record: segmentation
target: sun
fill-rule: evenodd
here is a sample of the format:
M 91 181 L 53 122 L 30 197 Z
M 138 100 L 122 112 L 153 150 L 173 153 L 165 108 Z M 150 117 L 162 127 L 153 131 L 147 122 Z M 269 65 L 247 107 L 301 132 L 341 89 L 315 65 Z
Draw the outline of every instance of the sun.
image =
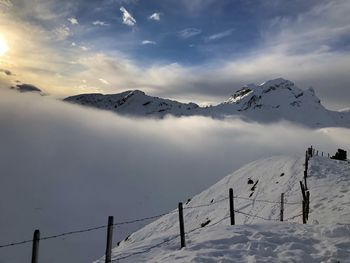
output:
M 8 50 L 9 48 L 7 44 L 5 39 L 0 35 L 0 56 L 4 55 Z

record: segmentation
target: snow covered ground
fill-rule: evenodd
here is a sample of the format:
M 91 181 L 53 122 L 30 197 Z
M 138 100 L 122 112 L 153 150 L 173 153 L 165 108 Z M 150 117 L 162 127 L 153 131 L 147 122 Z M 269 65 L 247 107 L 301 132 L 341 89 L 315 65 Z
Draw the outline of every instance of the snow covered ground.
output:
M 301 224 L 301 203 L 302 199 L 299 182 L 303 178 L 304 164 L 304 158 L 296 156 L 280 156 L 256 161 L 227 176 L 210 188 L 184 203 L 184 216 L 187 247 L 180 250 L 178 215 L 175 210 L 136 232 L 120 243 L 113 251 L 112 262 L 343 262 L 350 262 L 350 201 L 349 197 L 350 181 L 350 163 L 333 160 L 326 157 L 313 157 L 309 164 L 309 175 L 308 184 L 310 191 L 310 215 L 308 225 Z M 228 188 L 233 188 L 235 197 L 236 226 L 229 226 Z M 280 200 L 280 193 L 285 193 L 285 208 L 284 217 L 286 222 L 279 222 Z M 249 179 L 253 180 L 253 184 L 248 184 Z M 104 262 L 103 258 L 94 263 Z

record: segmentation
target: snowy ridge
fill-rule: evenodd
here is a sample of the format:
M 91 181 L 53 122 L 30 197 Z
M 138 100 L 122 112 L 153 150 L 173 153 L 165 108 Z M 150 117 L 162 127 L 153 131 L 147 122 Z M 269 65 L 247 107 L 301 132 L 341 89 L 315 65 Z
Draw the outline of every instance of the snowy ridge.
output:
M 191 103 L 186 104 L 171 100 L 148 96 L 144 92 L 137 90 L 132 90 L 113 95 L 93 94 L 86 94 L 78 95 L 66 98 L 65 101 L 72 102 L 86 106 L 95 107 L 100 109 L 109 110 L 123 114 L 141 116 L 152 116 L 163 117 L 168 114 L 171 114 L 177 116 L 181 116 L 192 115 L 199 106 L 197 104 Z
M 350 208 L 349 204 L 350 166 L 348 162 L 332 160 L 325 157 L 313 157 L 309 163 L 309 178 L 308 182 L 311 195 L 309 225 L 302 225 L 300 216 L 302 199 L 299 185 L 299 181 L 303 176 L 303 158 L 281 156 L 256 161 L 245 166 L 224 178 L 213 186 L 194 197 L 184 205 L 184 216 L 187 246 L 183 249 L 179 250 L 178 216 L 176 210 L 139 230 L 120 243 L 113 251 L 112 262 L 169 262 L 282 262 L 349 262 Z M 229 226 L 229 213 L 227 197 L 229 188 L 233 188 L 235 197 L 235 209 L 241 213 L 236 212 L 236 226 Z M 281 192 L 285 193 L 285 208 L 284 217 L 289 222 L 279 222 L 279 200 Z M 247 184 L 250 178 L 254 184 Z M 105 262 L 102 259 L 94 262 Z
M 350 112 L 346 111 L 340 112 L 326 110 L 312 88 L 305 90 L 300 90 L 293 82 L 281 78 L 268 81 L 259 85 L 251 84 L 245 86 L 236 91 L 228 100 L 215 106 L 205 107 L 200 107 L 196 104 L 192 103 L 182 103 L 175 101 L 149 96 L 140 90 L 128 91 L 113 95 L 91 94 L 82 94 L 66 98 L 65 101 L 96 108 L 113 111 L 117 113 L 143 117 L 148 116 L 162 118 L 167 115 L 180 116 L 202 115 L 217 118 L 224 118 L 230 116 L 238 116 L 253 121 L 264 122 L 275 122 L 283 120 L 291 121 L 311 127 L 350 127 Z

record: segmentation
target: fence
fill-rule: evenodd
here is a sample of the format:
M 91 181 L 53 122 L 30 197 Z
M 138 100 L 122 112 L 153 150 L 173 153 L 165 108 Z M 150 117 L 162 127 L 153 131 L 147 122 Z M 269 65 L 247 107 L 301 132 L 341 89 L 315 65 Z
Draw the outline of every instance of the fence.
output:
M 158 246 L 180 237 L 180 248 L 185 247 L 186 245 L 185 236 L 193 232 L 206 226 L 211 222 L 204 224 L 185 233 L 185 222 L 183 214 L 183 210 L 198 209 L 205 207 L 212 206 L 225 201 L 229 201 L 229 211 L 230 215 L 226 216 L 215 223 L 209 225 L 211 226 L 215 225 L 230 217 L 230 224 L 235 226 L 235 214 L 241 214 L 253 218 L 257 218 L 269 221 L 289 221 L 303 215 L 302 213 L 288 218 L 284 218 L 284 205 L 294 205 L 301 204 L 298 202 L 284 202 L 284 195 L 282 192 L 280 201 L 257 199 L 252 199 L 240 196 L 234 196 L 232 188 L 229 188 L 229 196 L 209 203 L 202 204 L 195 206 L 185 206 L 181 203 L 178 204 L 178 209 L 169 212 L 132 220 L 114 223 L 114 217 L 112 216 L 108 217 L 108 224 L 89 228 L 71 231 L 49 236 L 40 236 L 40 232 L 38 229 L 34 231 L 33 239 L 16 242 L 0 245 L 0 249 L 15 246 L 22 245 L 28 243 L 32 243 L 32 263 L 38 263 L 39 247 L 39 242 L 41 241 L 59 238 L 93 231 L 101 229 L 107 229 L 107 237 L 105 257 L 105 262 L 107 263 L 127 258 L 139 254 L 145 253 Z M 154 219 L 174 213 L 178 213 L 179 217 L 180 234 L 166 240 L 148 248 L 147 250 L 134 253 L 111 260 L 111 254 L 113 235 L 113 228 L 117 226 L 136 223 Z M 234 209 L 234 199 L 239 199 L 254 202 L 259 202 L 273 204 L 280 204 L 280 217 L 274 219 L 248 213 L 238 209 Z
M 235 225 L 235 215 L 238 214 L 244 215 L 250 218 L 256 218 L 269 221 L 290 221 L 298 217 L 302 217 L 302 223 L 306 225 L 309 215 L 310 193 L 307 182 L 309 161 L 312 156 L 318 155 L 318 151 L 316 151 L 311 147 L 306 150 L 305 160 L 304 181 L 300 181 L 300 185 L 303 199 L 301 202 L 285 202 L 284 193 L 281 193 L 281 197 L 280 201 L 271 200 L 255 199 L 239 196 L 234 196 L 232 188 L 229 188 L 229 196 L 206 204 L 202 204 L 195 206 L 185 206 L 181 203 L 178 204 L 178 209 L 169 212 L 132 220 L 114 223 L 114 217 L 109 215 L 107 225 L 102 225 L 84 229 L 71 231 L 49 236 L 40 237 L 40 232 L 38 229 L 34 231 L 33 239 L 16 242 L 0 245 L 0 249 L 21 245 L 28 243 L 32 243 L 32 263 L 38 263 L 39 247 L 39 241 L 54 239 L 67 236 L 89 232 L 101 229 L 107 229 L 107 237 L 105 257 L 105 263 L 113 262 L 128 258 L 132 256 L 149 252 L 154 248 L 158 247 L 175 239 L 180 238 L 180 248 L 186 247 L 186 241 L 185 236 L 208 225 L 212 226 L 218 224 L 226 219 L 230 218 L 230 225 Z M 116 226 L 131 224 L 159 218 L 173 213 L 178 213 L 180 233 L 169 238 L 155 245 L 153 245 L 144 250 L 128 254 L 124 256 L 112 259 L 111 254 L 113 235 L 113 228 Z M 199 226 L 185 233 L 185 219 L 183 215 L 183 210 L 197 209 L 214 205 L 228 200 L 229 204 L 229 216 L 226 216 L 214 223 L 208 222 L 203 223 Z M 255 214 L 245 212 L 239 209 L 235 209 L 235 199 L 239 199 L 254 202 L 259 202 L 280 205 L 280 213 L 279 218 L 268 218 Z M 301 212 L 302 213 L 285 218 L 285 205 L 301 205 L 302 207 Z

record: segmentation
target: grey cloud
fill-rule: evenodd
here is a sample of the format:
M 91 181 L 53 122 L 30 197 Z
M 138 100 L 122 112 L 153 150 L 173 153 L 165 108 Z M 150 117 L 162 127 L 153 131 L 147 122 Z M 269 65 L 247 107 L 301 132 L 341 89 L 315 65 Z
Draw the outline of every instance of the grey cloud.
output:
M 18 90 L 18 91 L 23 93 L 26 92 L 32 92 L 41 93 L 42 91 L 42 90 L 35 86 L 31 84 L 18 84 L 14 87 L 11 88 L 14 89 Z

